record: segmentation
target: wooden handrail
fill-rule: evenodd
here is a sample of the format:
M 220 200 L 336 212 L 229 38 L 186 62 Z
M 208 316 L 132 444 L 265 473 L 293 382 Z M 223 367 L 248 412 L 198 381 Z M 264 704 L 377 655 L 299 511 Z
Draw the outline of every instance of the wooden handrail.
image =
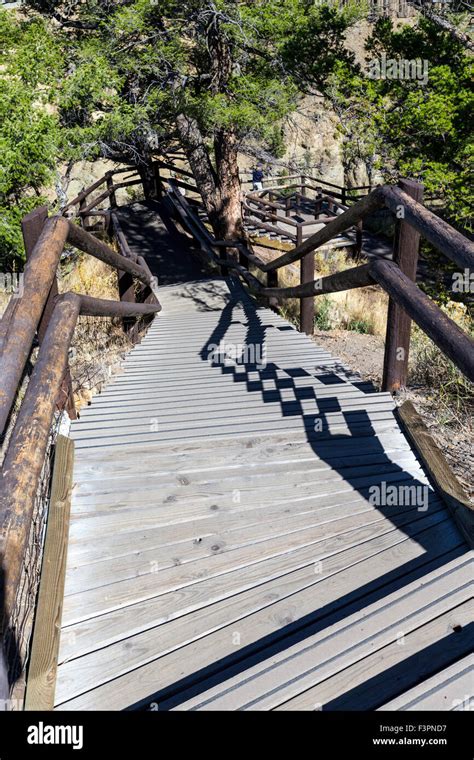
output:
M 381 192 L 381 188 L 377 188 L 369 195 L 360 200 L 346 211 L 291 251 L 266 264 L 264 271 L 268 272 L 282 267 L 299 260 L 309 253 L 315 250 L 354 225 L 384 205 L 383 193 Z
M 463 268 L 473 268 L 474 243 L 467 238 L 450 225 L 421 204 L 415 201 L 398 187 L 392 186 L 383 186 L 381 189 L 384 200 L 384 205 L 397 216 L 403 213 L 404 220 L 417 230 L 423 237 L 452 261 Z
M 70 221 L 69 220 L 67 238 L 69 242 L 80 250 L 89 254 L 101 260 L 105 263 L 119 270 L 125 271 L 135 277 L 145 285 L 151 285 L 150 277 L 139 264 L 123 256 L 82 228 Z
M 23 276 L 23 297 L 16 300 L 15 308 L 9 319 L 0 355 L 0 376 L 1 380 L 0 401 L 0 434 L 4 431 L 31 348 L 39 322 L 55 277 L 59 259 L 66 241 L 69 227 L 67 221 L 59 216 L 47 220 L 40 237 L 31 255 L 25 265 Z
M 390 261 L 381 259 L 374 259 L 369 266 L 371 275 L 382 287 L 407 313 L 432 340 L 440 349 L 461 371 L 470 380 L 474 383 L 474 341 L 429 298 L 410 278 L 403 274 L 397 265 Z
M 56 275 L 61 253 L 67 242 L 137 279 L 150 289 L 150 296 L 145 303 L 110 301 L 73 293 L 53 296 L 53 306 L 40 346 L 36 362 L 12 430 L 1 473 L 0 486 L 0 522 L 2 526 L 1 541 L 6 537 L 4 559 L 7 570 L 5 589 L 5 616 L 2 621 L 2 631 L 10 625 L 21 575 L 38 485 L 40 480 L 56 403 L 67 367 L 69 349 L 78 315 L 133 318 L 155 314 L 162 309 L 157 298 L 156 282 L 144 260 L 140 257 L 135 261 L 118 253 L 86 231 L 62 216 L 46 219 L 38 240 L 26 262 L 23 277 L 23 294 L 17 299 L 11 300 L 0 323 L 1 346 L 0 351 L 0 430 L 4 431 L 39 324 Z

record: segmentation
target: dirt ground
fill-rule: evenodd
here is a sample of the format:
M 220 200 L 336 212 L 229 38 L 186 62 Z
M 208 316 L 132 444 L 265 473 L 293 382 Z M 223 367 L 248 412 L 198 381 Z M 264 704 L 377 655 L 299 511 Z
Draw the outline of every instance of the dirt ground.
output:
M 409 388 L 397 395 L 396 403 L 401 404 L 406 400 L 411 400 L 415 407 L 422 416 L 431 434 L 443 452 L 456 475 L 470 497 L 474 500 L 474 483 L 473 479 L 474 467 L 474 424 L 472 416 L 466 415 L 446 421 L 446 406 L 440 407 L 436 392 L 429 388 Z M 316 329 L 314 337 L 315 342 L 324 347 L 365 379 L 370 380 L 379 388 L 381 383 L 384 351 L 384 341 L 381 337 L 342 330 L 321 331 Z

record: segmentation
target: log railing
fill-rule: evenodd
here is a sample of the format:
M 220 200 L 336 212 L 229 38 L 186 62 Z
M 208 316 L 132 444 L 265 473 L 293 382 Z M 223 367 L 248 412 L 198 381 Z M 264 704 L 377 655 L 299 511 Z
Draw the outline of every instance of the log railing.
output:
M 5 632 L 10 624 L 20 581 L 37 491 L 45 459 L 51 425 L 57 408 L 66 406 L 62 396 L 65 380 L 69 383 L 68 354 L 77 320 L 80 315 L 118 317 L 128 320 L 150 316 L 161 310 L 157 297 L 155 280 L 143 259 L 126 254 L 122 242 L 118 242 L 121 254 L 63 216 L 47 217 L 44 207 L 28 216 L 23 225 L 27 258 L 23 274 L 23 289 L 21 297 L 12 297 L 0 322 L 0 435 L 4 434 L 8 425 L 10 434 L 1 471 L 0 486 L 0 541 L 3 546 L 3 559 L 6 578 L 2 627 Z M 58 294 L 56 282 L 56 274 L 62 252 L 67 243 L 106 263 L 139 284 L 138 300 L 130 297 L 121 301 L 103 300 L 71 292 Z M 38 335 L 39 351 L 15 420 L 11 421 L 13 405 L 18 403 L 18 390 L 35 340 Z
M 349 207 L 338 201 L 330 194 L 323 194 L 322 188 L 308 181 L 304 184 L 295 183 L 291 179 L 289 184 L 275 185 L 258 192 L 246 193 L 242 201 L 243 217 L 249 227 L 251 223 L 273 235 L 284 237 L 298 245 L 311 234 L 311 228 L 318 224 L 326 224 L 333 220 Z M 362 244 L 362 222 L 360 221 L 354 225 L 354 244 L 347 240 L 347 246 L 355 244 L 355 255 L 360 256 Z M 292 211 L 310 214 L 312 218 L 304 221 L 298 221 L 290 216 Z M 287 194 L 288 189 L 294 191 Z M 312 192 L 314 197 L 309 197 Z
M 84 189 L 61 209 L 61 214 L 68 217 L 77 216 L 81 225 L 87 229 L 87 220 L 92 217 L 102 218 L 104 229 L 109 230 L 111 210 L 117 207 L 116 194 L 118 190 L 141 184 L 142 180 L 138 175 L 136 167 L 126 166 L 118 169 L 108 171 L 91 185 Z M 115 176 L 129 172 L 129 176 L 120 182 L 114 180 Z M 108 199 L 109 209 L 97 208 Z M 104 185 L 106 189 L 98 195 L 93 194 Z
M 329 222 L 323 228 L 291 250 L 268 262 L 264 262 L 256 256 L 240 240 L 216 241 L 206 229 L 185 199 L 174 187 L 169 194 L 181 222 L 198 241 L 208 257 L 225 272 L 234 271 L 244 280 L 252 292 L 267 299 L 272 303 L 289 298 L 300 298 L 300 329 L 310 335 L 314 328 L 314 298 L 321 295 L 362 287 L 378 285 L 389 295 L 389 304 L 384 362 L 383 389 L 394 392 L 405 385 L 407 378 L 411 321 L 416 323 L 469 380 L 474 381 L 474 341 L 429 298 L 415 283 L 419 241 L 422 236 L 463 270 L 474 271 L 474 244 L 460 233 L 421 204 L 422 186 L 412 181 L 402 180 L 399 186 L 380 186 Z M 359 223 L 376 210 L 383 208 L 390 210 L 396 218 L 396 231 L 392 261 L 373 259 L 368 263 L 322 278 L 314 278 L 314 251 L 354 225 Z M 280 269 L 299 260 L 301 265 L 301 284 L 291 287 L 278 287 L 278 273 Z M 250 271 L 251 266 L 267 278 L 264 284 Z M 226 249 L 238 251 L 238 257 L 222 254 Z
M 418 182 L 401 180 L 399 187 L 387 185 L 377 187 L 367 194 L 352 197 L 352 204 L 347 207 L 347 192 L 369 191 L 368 185 L 349 189 L 301 174 L 277 178 L 280 184 L 267 186 L 262 194 L 246 193 L 243 200 L 244 211 L 249 199 L 264 210 L 257 212 L 264 216 L 277 216 L 282 207 L 287 212 L 286 202 L 272 200 L 272 194 L 284 188 L 295 191 L 296 199 L 314 190 L 315 218 L 325 214 L 324 227 L 304 240 L 303 230 L 313 222 L 296 223 L 284 215 L 283 222 L 298 231 L 289 234 L 296 244 L 294 248 L 269 262 L 263 262 L 240 241 L 215 240 L 178 188 L 198 194 L 192 173 L 161 160 L 156 160 L 153 165 L 157 197 L 162 197 L 167 190 L 180 221 L 198 241 L 207 258 L 226 272 L 236 271 L 253 292 L 265 297 L 272 305 L 284 298 L 300 298 L 300 329 L 310 335 L 314 330 L 314 298 L 319 295 L 359 287 L 378 284 L 388 293 L 389 299 L 383 380 L 383 390 L 395 391 L 406 383 L 408 367 L 411 321 L 415 322 L 469 378 L 473 380 L 473 341 L 464 333 L 459 337 L 459 329 L 415 284 L 420 236 L 425 239 L 463 270 L 474 268 L 474 247 L 472 242 L 422 204 L 422 187 Z M 385 208 L 393 213 L 396 223 L 392 262 L 376 261 L 324 278 L 314 279 L 314 252 L 351 228 L 356 229 L 357 251 L 361 252 L 363 220 L 375 211 Z M 300 286 L 282 288 L 278 286 L 278 272 L 282 267 L 300 261 Z M 128 256 L 126 242 L 113 212 L 109 211 L 112 226 L 122 254 Z M 404 282 L 413 302 L 410 309 L 402 295 L 403 286 Z M 267 278 L 265 285 L 249 270 L 254 267 Z M 160 168 L 187 179 L 160 175 Z M 225 253 L 230 249 L 238 252 L 238 261 Z M 261 225 L 268 224 L 268 230 L 277 231 L 276 226 L 262 220 Z M 400 272 L 402 280 L 394 281 L 396 271 Z M 323 193 L 321 185 L 329 186 L 331 190 Z M 276 178 L 266 178 L 266 182 L 274 182 Z M 127 301 L 125 288 L 122 298 Z
M 264 177 L 262 183 L 264 188 L 270 187 L 281 188 L 287 187 L 288 183 L 292 181 L 300 186 L 311 185 L 315 185 L 320 188 L 326 189 L 327 194 L 334 198 L 338 198 L 343 205 L 347 205 L 360 199 L 372 191 L 372 186 L 368 185 L 353 187 L 342 186 L 328 181 L 318 176 L 314 176 L 307 173 L 296 173 L 285 175 L 273 175 Z M 241 172 L 242 177 L 248 176 L 248 179 L 242 179 L 242 186 L 252 185 L 251 172 Z

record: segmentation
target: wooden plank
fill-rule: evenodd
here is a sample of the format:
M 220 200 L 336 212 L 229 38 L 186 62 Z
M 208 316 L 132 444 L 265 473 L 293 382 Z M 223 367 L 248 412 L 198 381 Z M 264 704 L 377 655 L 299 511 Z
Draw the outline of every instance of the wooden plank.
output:
M 155 425 L 151 416 L 147 421 L 128 425 L 114 425 L 110 428 L 97 426 L 79 426 L 75 427 L 73 437 L 76 442 L 87 441 L 92 444 L 95 440 L 114 443 L 114 438 L 127 435 L 132 443 L 134 436 L 144 436 L 147 440 L 164 439 L 180 432 L 185 437 L 195 431 L 202 436 L 212 436 L 234 431 L 235 433 L 248 431 L 248 435 L 259 430 L 306 429 L 322 435 L 326 430 L 330 431 L 341 426 L 350 429 L 351 425 L 368 427 L 377 422 L 389 422 L 394 419 L 392 405 L 383 404 L 380 409 L 376 406 L 367 412 L 365 408 L 348 409 L 346 413 L 337 411 L 331 412 L 316 412 L 306 415 L 299 414 L 286 416 L 280 410 L 256 417 L 255 414 L 245 412 L 215 419 L 209 415 L 204 419 L 199 417 L 195 419 L 177 418 L 158 420 L 159 424 Z
M 401 421 L 410 440 L 413 444 L 421 459 L 431 480 L 450 510 L 463 535 L 471 548 L 474 548 L 474 506 L 450 466 L 446 458 L 429 432 L 427 427 L 411 402 L 406 400 L 397 410 L 397 415 Z
M 203 601 L 198 592 L 197 586 L 204 579 L 213 580 L 212 595 L 236 593 L 245 589 L 243 578 L 245 568 L 254 564 L 259 583 L 274 577 L 273 560 L 277 560 L 276 574 L 281 574 L 281 567 L 287 562 L 293 570 L 309 561 L 305 551 L 309 551 L 313 565 L 315 553 L 320 559 L 367 541 L 378 535 L 394 530 L 393 524 L 386 520 L 380 520 L 361 527 L 348 528 L 343 538 L 337 535 L 324 539 L 319 525 L 301 532 L 296 536 L 274 538 L 262 544 L 252 545 L 234 550 L 227 555 L 219 554 L 179 566 L 164 569 L 160 572 L 122 581 L 103 587 L 68 596 L 64 601 L 63 624 L 65 626 L 121 608 L 131 604 L 173 591 L 179 591 L 180 603 L 175 599 L 167 614 L 176 616 L 179 608 L 183 614 L 201 606 Z M 418 521 L 410 511 L 397 520 L 398 526 L 406 526 L 404 530 L 410 530 L 413 523 Z M 443 511 L 439 512 L 435 509 L 427 519 L 438 520 L 446 516 Z M 239 571 L 237 578 L 231 576 L 231 571 Z M 206 591 L 205 600 L 209 601 Z M 268 560 L 268 566 L 262 563 Z
M 25 710 L 49 710 L 53 708 L 56 682 L 57 664 L 65 578 L 74 452 L 74 445 L 71 439 L 59 434 L 56 444 L 49 510 L 38 599 L 28 674 L 25 702 Z
M 342 617 L 338 612 L 324 618 L 324 625 L 309 627 L 301 641 L 296 635 L 286 637 L 285 646 L 260 663 L 243 668 L 238 674 L 226 679 L 217 686 L 206 689 L 202 683 L 199 695 L 190 699 L 182 695 L 177 709 L 236 710 L 254 709 L 267 711 L 319 683 L 324 691 L 324 681 L 391 643 L 399 640 L 401 631 L 404 637 L 416 629 L 456 606 L 469 600 L 470 572 L 469 559 L 465 555 L 439 568 L 433 563 L 414 575 L 416 580 L 410 582 L 410 574 L 402 583 L 391 583 L 382 595 L 378 590 L 371 591 L 361 602 L 350 604 Z
M 136 467 L 155 461 L 157 467 L 164 466 L 167 461 L 178 462 L 183 460 L 196 461 L 196 467 L 201 462 L 221 463 L 231 461 L 236 465 L 250 455 L 252 461 L 258 461 L 260 455 L 267 458 L 273 454 L 284 457 L 301 454 L 314 456 L 314 448 L 304 432 L 287 431 L 281 434 L 272 435 L 259 434 L 251 436 L 236 438 L 227 450 L 223 450 L 220 439 L 206 438 L 204 448 L 201 440 L 189 441 L 173 445 L 156 443 L 152 446 L 134 447 L 132 456 L 125 450 L 101 452 L 100 460 L 95 454 L 83 452 L 80 458 L 75 461 L 75 468 L 105 468 L 115 471 L 119 468 L 126 467 L 136 458 Z M 404 441 L 406 447 L 410 447 L 394 418 L 391 428 L 377 436 L 365 437 L 363 442 L 365 450 L 369 452 L 394 442 Z M 341 446 L 341 456 L 345 451 L 361 445 L 361 441 L 354 437 L 341 436 L 325 442 L 324 450 L 328 455 L 337 453 Z
M 212 423 L 225 422 L 231 419 L 234 423 L 252 420 L 256 409 L 260 419 L 267 421 L 285 418 L 305 419 L 309 422 L 312 417 L 327 419 L 334 411 L 326 412 L 323 406 L 336 407 L 343 415 L 352 412 L 367 412 L 367 416 L 374 412 L 393 411 L 393 402 L 375 394 L 368 399 L 359 397 L 346 399 L 340 398 L 331 403 L 318 405 L 316 400 L 276 401 L 272 403 L 250 405 L 243 408 L 228 406 L 212 409 Z M 173 430 L 178 423 L 182 422 L 188 426 L 192 423 L 201 423 L 203 430 L 209 421 L 209 405 L 200 407 L 189 403 L 174 410 L 167 407 L 123 414 L 110 419 L 106 417 L 83 420 L 80 428 L 82 438 L 89 434 L 105 435 L 125 430 L 132 432 L 139 429 L 150 430 L 150 425 L 163 426 L 167 429 L 171 424 Z
M 471 654 L 448 667 L 391 701 L 378 708 L 380 711 L 421 710 L 439 711 L 444 710 L 469 710 L 472 706 L 474 691 L 474 655 Z
M 193 484 L 217 484 L 232 488 L 245 484 L 248 477 L 279 478 L 282 472 L 289 485 L 295 479 L 307 480 L 311 473 L 322 472 L 323 477 L 329 472 L 334 471 L 348 478 L 355 474 L 362 474 L 370 472 L 369 467 L 374 471 L 374 465 L 401 464 L 407 460 L 410 466 L 414 466 L 413 455 L 409 448 L 399 452 L 394 451 L 390 457 L 380 446 L 380 452 L 373 454 L 362 452 L 358 455 L 334 459 L 329 456 L 318 457 L 314 452 L 313 457 L 299 458 L 285 464 L 277 461 L 252 462 L 245 466 L 233 466 L 200 469 L 196 467 L 177 473 L 175 469 L 162 470 L 158 463 L 152 464 L 147 473 L 146 482 L 139 482 L 137 487 L 137 473 L 132 471 L 128 476 L 121 472 L 119 468 L 108 477 L 102 474 L 101 479 L 78 478 L 75 487 L 75 498 L 89 495 L 110 494 L 119 491 L 147 490 L 153 487 L 179 483 L 186 487 Z
M 193 525 L 188 523 L 161 528 L 159 539 L 155 538 L 154 545 L 147 549 L 141 542 L 140 548 L 133 553 L 109 560 L 104 556 L 100 562 L 87 562 L 87 554 L 81 566 L 76 565 L 74 556 L 71 556 L 65 589 L 65 596 L 144 575 L 199 559 L 228 553 L 246 546 L 261 543 L 264 548 L 267 541 L 284 536 L 298 536 L 303 531 L 320 526 L 325 538 L 344 532 L 348 525 L 365 525 L 391 518 L 394 522 L 408 511 L 409 507 L 393 507 L 380 512 L 367 504 L 356 507 L 352 504 L 331 509 L 331 515 L 319 512 L 291 513 L 290 508 L 280 511 L 281 516 L 265 512 L 265 521 L 249 523 L 241 519 L 242 513 L 234 516 L 229 525 L 216 524 L 212 532 L 212 526 Z M 108 541 L 104 538 L 104 555 Z
M 209 403 L 213 400 L 217 403 L 235 398 L 237 403 L 245 403 L 252 397 L 245 384 L 236 382 L 232 387 L 214 387 L 211 391 L 204 382 L 203 387 L 182 392 L 179 396 L 171 390 L 167 392 L 155 389 L 152 395 L 147 393 L 146 385 L 112 395 L 104 393 L 94 399 L 91 406 L 84 409 L 83 413 L 86 418 L 96 412 L 108 413 L 113 414 L 119 404 L 120 408 L 134 407 L 142 401 L 147 405 L 151 403 L 160 404 L 167 404 L 170 400 L 179 398 L 179 403 L 203 401 Z M 276 387 L 265 380 L 262 384 L 262 389 L 265 393 L 265 397 L 261 401 L 289 400 L 306 396 L 315 398 L 317 393 L 318 399 L 332 398 L 336 395 L 333 383 L 325 387 L 322 383 L 308 386 L 307 390 L 300 391 L 298 387 L 286 387 L 283 382 L 281 387 Z M 337 397 L 359 397 L 367 395 L 374 395 L 371 387 L 361 383 L 356 386 L 342 382 L 338 384 Z
M 165 452 L 161 446 L 137 452 L 136 461 L 123 450 L 118 450 L 116 458 L 101 458 L 98 462 L 85 457 L 75 465 L 75 478 L 78 489 L 83 480 L 92 481 L 112 476 L 117 481 L 130 476 L 146 475 L 150 472 L 161 474 L 172 472 L 180 474 L 226 470 L 242 471 L 246 466 L 256 470 L 269 466 L 274 459 L 276 469 L 296 463 L 302 466 L 321 459 L 309 441 L 297 441 L 285 440 L 272 446 L 256 440 L 254 447 L 247 439 L 241 439 L 247 444 L 243 447 L 231 446 L 229 452 L 210 446 L 192 452 L 192 459 L 188 458 L 191 453 L 174 446 Z M 334 462 L 334 467 L 343 466 L 346 459 L 356 462 L 357 455 L 368 460 L 383 453 L 388 456 L 412 451 L 402 433 L 395 430 L 392 434 L 365 438 L 362 446 L 357 439 L 347 438 L 331 442 L 326 440 L 324 451 L 324 462 Z
M 191 635 L 186 623 L 192 623 L 194 615 L 180 620 L 184 637 L 177 637 L 176 628 L 171 620 L 155 631 L 157 635 L 162 632 L 166 638 L 168 625 L 172 637 L 159 644 L 155 641 L 154 660 L 84 696 L 76 701 L 63 703 L 61 709 L 79 709 L 88 705 L 100 710 L 113 703 L 116 710 L 153 694 L 183 678 L 192 681 L 200 678 L 199 671 L 226 656 L 232 659 L 241 657 L 240 650 L 298 619 L 309 622 L 305 616 L 309 614 L 316 620 L 325 612 L 336 608 L 350 591 L 379 578 L 383 584 L 385 566 L 388 578 L 393 567 L 402 567 L 405 559 L 407 568 L 413 569 L 410 558 L 419 557 L 423 563 L 429 559 L 416 540 L 398 539 L 393 534 L 385 539 L 395 547 L 381 556 L 380 551 L 383 543 L 375 538 L 373 549 L 382 560 L 379 564 L 370 559 L 370 546 L 366 545 L 362 554 L 360 545 L 355 552 L 341 553 L 324 561 L 324 574 L 314 573 L 314 553 L 307 564 L 305 588 L 298 596 L 296 604 L 291 602 L 295 588 L 291 575 L 281 573 L 276 584 L 255 588 L 260 600 L 260 612 L 251 618 L 247 613 L 253 609 L 246 595 L 232 598 L 225 620 L 228 626 L 224 632 L 207 636 L 199 647 L 185 639 Z M 72 674 L 75 689 L 80 688 L 79 678 L 87 689 L 91 682 L 86 661 L 79 660 L 65 665 Z M 211 616 L 204 623 L 208 632 L 218 624 L 212 616 L 212 608 L 206 607 L 202 613 Z M 446 523 L 442 523 L 445 528 L 438 532 L 433 528 L 432 540 L 446 544 Z M 157 654 L 180 642 L 186 646 L 157 659 Z M 357 564 L 357 573 L 349 569 L 350 563 L 355 561 L 364 558 L 365 562 Z M 235 644 L 232 636 L 236 629 L 241 633 L 240 643 Z M 133 650 L 133 645 L 129 648 L 131 657 L 141 656 L 138 650 Z M 95 621 L 105 631 L 105 619 Z M 425 528 L 433 521 L 432 517 L 423 520 Z M 240 615 L 239 623 L 235 626 L 235 612 Z M 315 611 L 315 594 L 318 599 L 318 607 Z M 109 637 L 112 631 L 109 618 Z M 121 621 L 116 614 L 117 626 Z M 119 660 L 122 668 L 127 664 Z M 83 664 L 86 672 L 81 674 Z M 187 663 L 183 673 L 183 662 Z
M 472 644 L 472 600 L 458 606 L 408 634 L 404 638 L 404 647 L 396 640 L 379 651 L 344 670 L 327 680 L 279 706 L 277 710 L 314 710 L 316 705 L 322 705 L 325 710 L 344 709 L 372 710 L 377 708 L 395 693 L 404 691 L 423 679 L 469 652 Z M 455 634 L 454 629 L 459 627 L 459 632 Z M 437 658 L 433 660 L 433 649 Z
M 231 399 L 227 394 L 212 397 L 208 395 L 203 398 L 182 398 L 179 409 L 180 413 L 187 411 L 202 412 L 209 408 L 212 398 L 214 398 L 213 408 L 217 412 L 226 412 L 230 413 L 235 410 L 237 404 L 244 403 L 246 408 L 260 409 L 270 405 L 285 404 L 285 408 L 289 405 L 300 404 L 303 410 L 308 409 L 316 410 L 320 407 L 335 405 L 341 400 L 342 404 L 352 403 L 360 405 L 363 403 L 370 404 L 372 400 L 366 400 L 364 395 L 357 389 L 348 389 L 339 394 L 336 400 L 332 394 L 318 394 L 318 399 L 309 397 L 298 399 L 292 389 L 285 389 L 281 392 L 277 390 L 265 392 L 265 406 L 262 404 L 262 400 L 249 393 L 248 399 L 241 393 L 233 394 Z M 154 411 L 171 414 L 168 403 L 162 398 L 145 397 L 142 404 L 139 400 L 121 404 L 117 407 L 111 404 L 101 407 L 94 405 L 85 409 L 81 414 L 82 424 L 105 421 L 111 422 L 133 416 L 153 416 Z M 378 401 L 387 401 L 376 394 L 368 394 L 375 395 Z
M 257 441 L 262 437 L 274 436 L 278 440 L 283 434 L 288 442 L 295 442 L 302 441 L 311 446 L 315 436 L 308 430 L 295 428 L 287 430 L 274 431 L 256 430 L 245 434 L 210 437 L 205 435 L 191 437 L 186 440 L 168 441 L 160 441 L 155 438 L 145 441 L 129 441 L 127 447 L 127 441 L 110 448 L 101 448 L 100 460 L 109 461 L 109 457 L 113 459 L 114 451 L 118 462 L 121 458 L 129 456 L 132 450 L 138 454 L 144 452 L 161 454 L 164 449 L 175 450 L 179 445 L 186 446 L 194 444 L 201 447 L 204 441 L 206 446 L 214 446 L 218 444 L 221 449 L 224 439 L 230 446 L 243 441 L 246 445 L 250 438 Z M 330 435 L 323 433 L 318 433 L 318 440 L 326 439 L 325 445 L 333 446 L 346 442 L 352 445 L 359 445 L 363 439 L 369 439 L 373 442 L 393 435 L 398 436 L 401 431 L 393 416 L 392 420 L 373 423 L 369 426 L 361 425 L 351 425 L 350 431 L 342 425 Z M 81 455 L 81 462 L 91 462 L 98 461 L 96 446 L 89 449 L 84 445 Z
M 349 423 L 342 419 L 327 423 L 322 432 L 313 433 L 312 426 L 305 426 L 304 420 L 286 419 L 252 424 L 251 422 L 235 425 L 212 426 L 204 430 L 200 424 L 188 428 L 179 426 L 175 429 L 161 430 L 157 432 L 137 431 L 133 433 L 122 433 L 118 435 L 99 436 L 94 438 L 73 436 L 76 443 L 76 449 L 91 449 L 105 448 L 125 445 L 131 447 L 135 445 L 152 444 L 159 442 L 175 442 L 200 439 L 204 440 L 208 437 L 218 437 L 233 440 L 237 437 L 286 431 L 293 432 L 304 432 L 310 440 L 317 440 L 321 442 L 328 438 L 334 438 L 338 435 L 357 436 L 371 436 L 381 432 L 393 429 L 393 412 L 373 413 L 370 418 L 362 422 L 354 421 Z

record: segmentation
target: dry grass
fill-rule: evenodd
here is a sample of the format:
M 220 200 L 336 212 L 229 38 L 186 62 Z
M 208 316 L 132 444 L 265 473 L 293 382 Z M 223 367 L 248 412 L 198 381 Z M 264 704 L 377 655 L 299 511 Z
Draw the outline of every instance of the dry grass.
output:
M 379 336 L 385 336 L 388 297 L 377 285 L 340 292 L 315 298 L 316 325 L 319 329 L 326 330 L 342 329 Z M 344 249 L 339 248 L 325 253 L 315 252 L 315 277 L 321 277 L 355 267 L 355 262 Z M 299 285 L 299 265 L 290 265 L 279 271 L 279 284 L 283 287 Z M 281 305 L 281 311 L 285 317 L 297 325 L 299 321 L 299 299 L 286 299 Z M 258 255 L 265 260 L 271 260 L 280 254 L 270 254 L 267 249 L 259 248 Z
M 70 352 L 70 365 L 73 384 L 75 405 L 77 409 L 89 403 L 94 393 L 99 392 L 119 365 L 125 354 L 132 346 L 130 339 L 123 333 L 121 319 L 116 319 L 89 317 L 80 317 L 74 335 Z M 117 274 L 114 269 L 88 255 L 80 255 L 62 276 L 59 285 L 61 293 L 70 290 L 95 297 L 118 301 Z
M 409 374 L 409 385 L 435 390 L 433 398 L 438 408 L 438 417 L 441 424 L 470 424 L 474 407 L 474 386 L 419 328 L 415 324 L 412 329 L 412 335 Z M 473 325 L 467 307 L 460 303 L 450 302 L 442 307 L 444 312 L 469 334 L 473 335 Z

